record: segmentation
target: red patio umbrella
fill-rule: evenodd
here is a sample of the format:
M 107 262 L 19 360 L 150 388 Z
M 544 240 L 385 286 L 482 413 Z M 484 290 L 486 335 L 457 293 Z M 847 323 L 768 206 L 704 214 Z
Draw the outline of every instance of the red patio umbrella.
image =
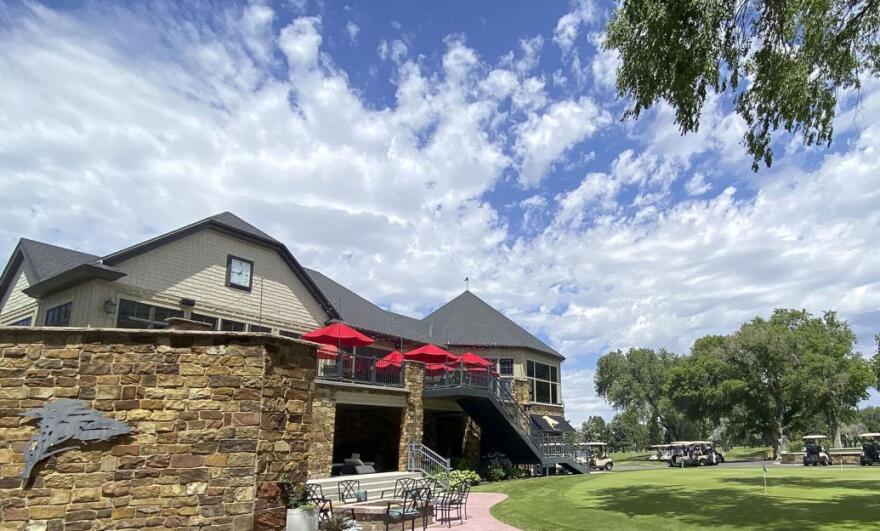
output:
M 487 360 L 478 355 L 471 352 L 466 352 L 460 356 L 460 361 L 467 366 L 472 367 L 494 367 L 494 363 Z
M 381 358 L 376 364 L 376 368 L 383 369 L 392 366 L 396 367 L 400 367 L 404 360 L 404 356 L 398 351 L 394 351 Z
M 409 351 L 404 354 L 404 359 L 415 361 L 420 361 L 429 364 L 438 364 L 456 362 L 459 358 L 455 355 L 433 344 L 428 344 L 413 350 Z
M 336 346 L 332 345 L 326 345 L 317 350 L 317 358 L 324 360 L 336 360 L 340 351 Z
M 315 330 L 303 335 L 303 339 L 329 345 L 352 347 L 369 345 L 375 342 L 373 339 L 363 334 L 343 323 L 337 322 L 325 327 Z

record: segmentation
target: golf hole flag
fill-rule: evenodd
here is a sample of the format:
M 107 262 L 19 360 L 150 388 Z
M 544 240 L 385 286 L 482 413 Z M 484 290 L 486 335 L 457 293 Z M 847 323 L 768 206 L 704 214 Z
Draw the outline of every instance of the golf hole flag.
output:
M 766 463 L 762 463 L 763 473 L 763 478 L 764 484 L 765 496 L 767 493 L 767 474 L 769 471 L 767 466 Z

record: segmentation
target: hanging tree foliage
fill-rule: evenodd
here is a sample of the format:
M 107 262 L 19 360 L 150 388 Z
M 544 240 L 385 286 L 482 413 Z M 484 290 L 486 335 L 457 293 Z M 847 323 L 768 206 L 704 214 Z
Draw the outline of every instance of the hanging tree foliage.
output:
M 744 141 L 756 172 L 762 160 L 769 168 L 773 161 L 772 134 L 780 128 L 802 137 L 804 144 L 830 144 L 839 90 L 861 87 L 860 75 L 880 76 L 880 0 L 805 0 L 797 2 L 778 0 L 623 0 L 609 23 L 604 47 L 619 52 L 621 61 L 617 73 L 617 92 L 632 101 L 624 117 L 635 117 L 661 99 L 675 109 L 675 119 L 682 133 L 697 131 L 704 103 L 710 92 L 731 95 L 738 114 L 744 119 L 748 127 Z

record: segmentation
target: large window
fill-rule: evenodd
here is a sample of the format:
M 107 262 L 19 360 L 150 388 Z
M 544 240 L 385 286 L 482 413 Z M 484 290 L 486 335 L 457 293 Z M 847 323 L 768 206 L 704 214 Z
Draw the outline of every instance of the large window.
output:
M 271 333 L 271 328 L 252 324 L 250 324 L 249 327 L 249 331 L 255 333 Z
M 512 358 L 500 358 L 496 359 L 490 358 L 487 360 L 494 363 L 494 369 L 500 376 L 505 377 L 512 377 L 514 374 L 514 367 L 513 369 L 514 362 Z
M 70 325 L 72 302 L 67 303 L 51 308 L 46 312 L 45 321 L 45 326 L 65 327 Z
M 246 324 L 241 322 L 224 319 L 221 325 L 221 330 L 225 331 L 238 332 L 244 332 L 246 329 Z
M 212 330 L 217 330 L 219 321 L 219 319 L 215 317 L 200 314 L 196 313 L 191 313 L 191 320 L 208 324 L 210 325 Z
M 32 317 L 28 317 L 15 322 L 13 322 L 8 324 L 8 326 L 31 326 L 32 324 Z
M 183 317 L 183 312 L 180 310 L 161 307 L 150 305 L 124 299 L 120 299 L 117 323 L 117 328 L 140 329 L 156 329 L 165 328 L 169 325 L 164 321 L 171 317 Z
M 527 361 L 527 376 L 530 386 L 530 401 L 534 402 L 550 404 L 560 404 L 561 400 L 559 389 L 559 374 L 558 367 L 532 361 Z

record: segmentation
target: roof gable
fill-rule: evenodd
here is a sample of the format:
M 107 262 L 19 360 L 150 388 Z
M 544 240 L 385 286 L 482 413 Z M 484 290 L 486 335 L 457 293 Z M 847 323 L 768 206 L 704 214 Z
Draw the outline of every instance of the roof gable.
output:
M 428 331 L 428 325 L 420 320 L 385 310 L 319 272 L 311 269 L 304 269 L 337 310 L 342 320 L 354 327 L 364 330 L 396 337 L 427 343 L 431 341 Z
M 423 321 L 432 325 L 431 336 L 437 341 L 448 345 L 471 346 L 502 346 L 527 348 L 564 359 L 562 355 L 471 292 L 466 291 L 461 294 L 426 317 Z
M 22 238 L 19 245 L 27 272 L 31 275 L 30 280 L 32 284 L 38 283 L 81 265 L 99 262 L 100 257 L 93 255 L 44 243 Z

